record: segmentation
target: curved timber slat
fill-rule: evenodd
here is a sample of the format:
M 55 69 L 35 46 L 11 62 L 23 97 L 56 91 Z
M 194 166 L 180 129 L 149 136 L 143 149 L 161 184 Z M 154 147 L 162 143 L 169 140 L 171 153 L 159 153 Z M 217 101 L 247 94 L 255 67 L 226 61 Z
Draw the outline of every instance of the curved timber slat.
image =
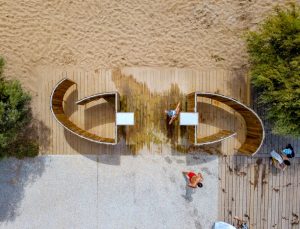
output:
M 205 137 L 201 138 L 197 138 L 197 144 L 202 145 L 208 144 L 212 144 L 220 142 L 228 138 L 235 136 L 238 133 L 226 130 L 221 130 L 215 134 Z
M 104 93 L 99 93 L 85 97 L 77 101 L 76 102 L 77 105 L 84 105 L 90 102 L 101 99 L 102 98 L 106 100 L 108 102 L 114 103 L 116 98 L 117 98 L 118 94 L 117 92 L 106 92 Z
M 75 84 L 77 84 L 75 82 L 66 78 L 64 78 L 56 84 L 51 94 L 50 103 L 50 109 L 54 117 L 58 122 L 61 125 L 67 130 L 81 138 L 94 142 L 98 143 L 107 144 L 116 144 L 117 142 L 117 137 L 116 135 L 114 139 L 112 138 L 105 138 L 89 132 L 85 130 L 82 129 L 72 122 L 69 119 L 64 112 L 63 103 L 64 96 L 69 88 Z M 111 95 L 114 96 L 116 92 L 112 92 Z
M 232 98 L 223 95 L 212 93 L 195 92 L 188 95 L 188 110 L 196 112 L 197 108 L 197 97 L 203 97 L 218 101 L 225 104 L 233 109 L 241 115 L 245 121 L 246 125 L 246 138 L 244 142 L 238 150 L 241 154 L 248 155 L 253 155 L 258 152 L 262 145 L 265 137 L 265 133 L 263 123 L 259 116 L 250 108 L 238 101 Z M 197 127 L 195 127 L 190 129 L 189 134 L 189 139 L 197 145 L 202 145 L 204 141 L 206 145 L 207 144 L 211 144 L 216 142 L 216 140 L 221 141 L 229 137 L 234 136 L 224 132 L 224 134 L 228 136 L 224 138 L 224 135 L 219 133 L 209 136 L 204 139 L 204 138 L 198 142 L 196 137 Z

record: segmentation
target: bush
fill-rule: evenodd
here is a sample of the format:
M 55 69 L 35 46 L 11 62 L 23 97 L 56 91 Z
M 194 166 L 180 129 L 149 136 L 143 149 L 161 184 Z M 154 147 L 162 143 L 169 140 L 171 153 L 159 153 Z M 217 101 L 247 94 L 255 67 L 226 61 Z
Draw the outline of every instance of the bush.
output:
M 8 81 L 3 78 L 3 72 L 4 62 L 2 58 L 0 58 L 0 158 L 8 156 L 14 156 L 20 158 L 27 156 L 34 156 L 38 154 L 38 145 L 35 140 L 30 138 L 30 133 L 27 132 L 30 126 L 32 118 L 30 107 L 30 101 L 31 99 L 28 93 L 24 92 L 19 82 L 15 81 Z
M 293 4 L 286 9 L 280 9 L 276 8 L 276 14 L 268 17 L 257 32 L 250 32 L 247 37 L 247 44 L 251 67 L 251 80 L 253 85 L 257 90 L 259 94 L 258 103 L 262 105 L 266 108 L 267 119 L 271 121 L 272 125 L 272 130 L 274 133 L 294 136 L 300 136 L 300 10 L 299 6 Z

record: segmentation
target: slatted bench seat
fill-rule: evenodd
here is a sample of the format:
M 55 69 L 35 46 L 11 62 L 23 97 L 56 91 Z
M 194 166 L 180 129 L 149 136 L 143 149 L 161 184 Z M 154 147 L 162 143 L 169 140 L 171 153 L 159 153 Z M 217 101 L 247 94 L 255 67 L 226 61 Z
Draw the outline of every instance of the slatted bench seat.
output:
M 201 138 L 197 138 L 197 144 L 201 144 L 202 145 L 207 144 L 211 144 L 215 143 L 220 142 L 237 134 L 234 132 L 226 130 L 221 130 L 215 134 Z
M 53 115 L 58 122 L 60 124 L 67 130 L 81 138 L 94 142 L 98 143 L 109 144 L 117 144 L 117 137 L 115 133 L 115 138 L 107 138 L 99 136 L 82 129 L 75 124 L 69 120 L 64 111 L 63 104 L 64 95 L 65 95 L 68 89 L 76 83 L 66 78 L 58 82 L 54 88 L 51 95 L 50 104 L 50 109 Z M 92 96 L 87 97 L 81 100 L 77 101 L 77 105 L 83 105 L 94 100 L 102 98 L 106 99 L 111 102 L 115 99 L 116 110 L 117 108 L 117 97 L 118 95 L 116 91 L 111 93 L 103 93 Z
M 102 98 L 108 102 L 114 104 L 115 100 L 117 96 L 117 92 L 108 92 L 104 93 L 99 93 L 89 96 L 85 97 L 81 99 L 76 102 L 77 105 L 85 105 L 90 102 L 98 100 Z
M 224 104 L 230 107 L 242 116 L 245 122 L 246 126 L 246 132 L 245 141 L 238 150 L 238 152 L 244 155 L 253 155 L 258 152 L 262 145 L 265 137 L 265 133 L 263 123 L 257 114 L 250 108 L 238 101 L 232 98 L 223 95 L 212 93 L 194 92 L 187 95 L 187 112 L 197 112 L 197 97 L 202 97 L 210 99 Z M 188 127 L 188 137 L 191 142 L 196 145 L 199 145 L 215 143 L 217 141 L 221 141 L 225 139 L 234 135 L 234 134 L 227 130 L 223 130 L 216 134 L 203 138 L 197 138 L 197 126 Z

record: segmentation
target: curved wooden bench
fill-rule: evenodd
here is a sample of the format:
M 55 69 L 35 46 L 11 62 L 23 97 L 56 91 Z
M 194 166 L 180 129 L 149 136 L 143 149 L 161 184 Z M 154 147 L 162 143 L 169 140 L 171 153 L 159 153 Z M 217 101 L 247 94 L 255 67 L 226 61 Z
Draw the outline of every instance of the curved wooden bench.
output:
M 51 94 L 50 103 L 50 109 L 54 117 L 58 122 L 61 125 L 67 130 L 81 138 L 94 142 L 98 143 L 109 144 L 116 144 L 117 142 L 117 137 L 114 138 L 116 139 L 110 138 L 105 138 L 94 134 L 84 130 L 79 127 L 69 120 L 69 119 L 66 115 L 63 108 L 63 102 L 64 96 L 68 89 L 76 83 L 66 78 L 64 78 L 56 84 Z
M 99 93 L 89 96 L 83 98 L 77 101 L 76 102 L 77 105 L 85 105 L 90 102 L 98 100 L 102 98 L 106 100 L 107 102 L 114 103 L 115 99 L 117 98 L 118 94 L 117 92 L 107 92 L 103 93 Z
M 211 93 L 194 92 L 188 95 L 188 110 L 196 112 L 197 108 L 197 97 L 203 97 L 218 101 L 225 104 L 233 109 L 241 115 L 245 121 L 246 125 L 246 138 L 244 142 L 238 150 L 241 153 L 247 155 L 253 155 L 258 152 L 262 145 L 265 137 L 265 133 L 263 123 L 259 116 L 250 108 L 238 101 L 232 98 L 223 95 Z M 208 136 L 209 139 L 203 139 L 207 142 L 212 139 L 211 143 L 216 143 L 215 138 L 219 137 L 218 141 L 222 141 L 226 138 L 234 136 L 227 133 L 227 137 L 223 138 L 224 135 L 217 133 L 216 135 Z M 201 140 L 198 144 L 196 137 L 196 126 L 190 130 L 189 137 L 191 139 L 193 138 L 190 132 L 194 131 L 195 145 L 201 145 Z M 209 142 L 204 144 L 210 144 Z
M 212 135 L 201 138 L 197 138 L 197 144 L 205 145 L 206 144 L 212 144 L 220 142 L 228 138 L 232 137 L 236 135 L 236 132 L 234 132 L 226 130 L 222 130 L 217 133 Z

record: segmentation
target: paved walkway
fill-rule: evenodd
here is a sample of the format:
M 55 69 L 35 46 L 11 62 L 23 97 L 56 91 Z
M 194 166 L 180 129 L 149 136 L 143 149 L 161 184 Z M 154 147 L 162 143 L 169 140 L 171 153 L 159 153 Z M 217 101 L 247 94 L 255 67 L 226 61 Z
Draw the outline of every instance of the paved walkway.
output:
M 33 159 L 21 160 L 9 159 L 0 162 L 0 228 L 32 228 L 123 228 L 181 228 L 210 228 L 218 216 L 218 158 L 214 156 L 186 155 L 188 156 L 143 154 L 138 156 L 120 156 L 112 155 L 90 156 L 43 156 Z M 180 171 L 185 170 L 197 170 L 201 169 L 205 177 L 204 188 L 193 190 L 186 188 L 186 182 Z

